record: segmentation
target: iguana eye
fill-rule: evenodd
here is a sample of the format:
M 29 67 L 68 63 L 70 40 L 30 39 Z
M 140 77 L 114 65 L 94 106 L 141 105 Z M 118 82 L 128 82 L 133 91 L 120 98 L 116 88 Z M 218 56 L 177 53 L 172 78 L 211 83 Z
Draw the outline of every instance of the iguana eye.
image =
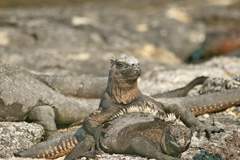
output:
M 118 67 L 122 68 L 124 65 L 123 63 L 118 63 L 118 65 L 117 63 Z

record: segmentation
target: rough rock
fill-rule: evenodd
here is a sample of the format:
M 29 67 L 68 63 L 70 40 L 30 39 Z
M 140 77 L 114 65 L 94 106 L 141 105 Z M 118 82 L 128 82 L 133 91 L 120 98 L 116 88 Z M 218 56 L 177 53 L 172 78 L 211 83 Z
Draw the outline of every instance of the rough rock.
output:
M 32 75 L 24 69 L 7 65 L 0 65 L 0 109 L 0 121 L 21 121 L 25 120 L 34 121 L 38 121 L 36 117 L 32 111 L 34 107 L 43 106 L 54 106 L 55 109 L 54 112 L 56 116 L 55 119 L 55 123 L 59 125 L 66 124 L 71 124 L 81 120 L 87 116 L 92 112 L 97 109 L 99 100 L 95 99 L 78 99 L 71 97 L 67 97 L 54 90 L 45 84 L 38 80 Z M 46 122 L 40 121 L 46 128 Z
M 237 80 L 233 78 L 232 79 L 216 77 L 211 77 L 207 79 L 201 87 L 199 91 L 200 94 L 204 94 L 217 92 L 226 90 L 231 89 L 239 88 L 240 86 L 240 82 Z
M 213 77 L 221 77 L 229 80 L 235 75 L 240 75 L 240 65 L 240 59 L 236 58 L 217 58 L 203 64 L 197 65 L 182 66 L 177 69 L 167 69 L 161 66 L 157 66 L 151 71 L 146 72 L 143 76 L 141 83 L 140 81 L 141 86 L 145 92 L 150 93 L 155 93 L 159 91 L 164 91 L 180 87 L 184 85 L 192 79 L 198 76 L 205 75 Z M 224 129 L 226 132 L 216 134 L 211 137 L 210 141 L 202 137 L 200 138 L 193 138 L 192 143 L 190 149 L 183 154 L 182 159 L 186 160 L 190 160 L 195 155 L 200 152 L 200 148 L 204 149 L 211 153 L 220 154 L 223 158 L 228 159 L 237 159 L 239 155 L 240 122 L 238 117 L 234 114 L 232 108 L 226 111 L 221 113 L 210 115 L 205 115 L 198 118 L 205 123 L 213 123 L 213 118 L 216 125 Z M 108 159 L 144 159 L 144 158 L 132 156 L 120 155 L 116 155 L 102 154 L 104 155 L 99 155 L 99 159 L 105 160 Z M 227 70 L 226 72 L 226 68 L 221 67 L 227 62 L 228 64 L 227 68 L 232 68 Z M 198 94 L 199 89 L 196 89 L 194 94 Z M 22 149 L 25 147 L 20 147 L 18 149 Z M 17 149 L 11 148 L 12 151 Z M 17 137 L 18 135 L 13 134 Z M 231 71 L 231 74 L 228 72 Z M 27 128 L 30 126 L 26 126 Z
M 201 64 L 195 65 L 182 65 L 174 67 L 166 67 L 161 65 L 157 65 L 150 70 L 146 71 L 143 75 L 140 81 L 140 86 L 142 90 L 146 93 L 151 94 L 168 91 L 177 88 L 181 87 L 185 85 L 190 81 L 195 78 L 199 76 L 219 77 L 222 78 L 231 79 L 235 76 L 240 74 L 240 58 L 226 57 L 218 57 Z
M 197 138 L 195 135 L 192 139 L 192 141 L 189 149 L 185 152 L 183 154 L 181 158 L 184 160 L 192 160 L 193 156 L 200 152 L 202 150 L 206 150 L 206 151 L 215 155 L 219 155 L 222 159 L 226 160 L 230 159 L 239 160 L 240 154 L 239 148 L 240 146 L 240 140 L 239 142 L 240 134 L 240 124 L 239 117 L 232 116 L 229 111 L 221 113 L 215 114 L 210 116 L 206 115 L 205 115 L 198 118 L 203 121 L 205 123 L 210 123 L 212 124 L 214 120 L 215 125 L 225 130 L 223 131 L 225 132 L 218 133 L 211 136 L 210 140 L 202 136 L 203 137 Z
M 0 13 L 0 63 L 7 63 L 11 65 L 17 65 L 33 71 L 41 71 L 47 73 L 58 74 L 63 75 L 68 74 L 77 75 L 89 73 L 96 75 L 107 75 L 109 66 L 109 59 L 123 53 L 132 54 L 140 58 L 143 68 L 143 74 L 140 86 L 146 94 L 152 94 L 177 88 L 182 86 L 197 76 L 204 76 L 219 77 L 229 79 L 234 75 L 240 75 L 240 58 L 215 58 L 201 65 L 186 65 L 180 64 L 182 59 L 185 59 L 205 39 L 207 30 L 225 28 L 226 26 L 239 27 L 239 11 L 240 3 L 236 0 L 213 0 L 193 1 L 185 0 L 181 1 L 135 0 L 129 1 L 125 0 L 119 1 L 112 1 L 106 0 L 107 4 L 99 1 L 79 1 L 76 6 L 74 1 L 63 0 L 53 1 L 45 0 L 37 1 L 27 0 L 19 2 L 19 0 L 12 0 L 10 1 L 0 1 L 0 6 L 9 6 L 10 8 L 1 8 Z M 183 157 L 187 159 L 191 157 L 199 151 L 198 146 L 208 149 L 214 152 L 215 149 L 224 154 L 230 147 L 233 152 L 229 152 L 236 156 L 229 159 L 237 159 L 236 154 L 238 154 L 235 149 L 239 150 L 239 145 L 236 143 L 239 138 L 234 141 L 235 133 L 239 133 L 239 119 L 233 116 L 231 110 L 221 114 L 213 115 L 209 117 L 201 117 L 203 121 L 211 120 L 211 117 L 216 117 L 216 123 L 222 126 L 226 131 L 225 133 L 217 134 L 210 143 L 204 139 L 195 139 L 192 146 Z M 1 122 L 0 131 L 0 144 L 5 143 L 5 146 L 0 146 L 0 156 L 9 156 L 13 151 L 26 148 L 40 140 L 40 126 L 21 122 L 17 123 Z M 103 160 L 106 159 L 146 159 L 138 157 L 121 155 L 113 155 L 105 154 L 99 157 Z M 160 63 L 177 64 L 177 66 L 166 66 L 160 65 Z M 198 88 L 189 94 L 198 94 L 199 90 Z M 39 8 L 39 4 L 45 3 L 45 6 Z M 11 8 L 11 7 L 17 4 L 17 8 Z M 29 142 L 27 146 L 22 141 Z M 8 130 L 7 134 L 2 134 L 4 128 L 4 133 Z M 67 5 L 66 1 L 72 5 Z M 57 2 L 59 6 L 54 6 Z M 12 159 L 21 159 L 19 158 L 9 158 Z M 16 131 L 15 128 L 21 128 Z
M 14 152 L 28 148 L 34 144 L 38 143 L 41 140 L 44 133 L 44 130 L 42 126 L 34 123 L 18 122 L 0 122 L 0 157 L 9 157 L 13 156 L 13 152 Z

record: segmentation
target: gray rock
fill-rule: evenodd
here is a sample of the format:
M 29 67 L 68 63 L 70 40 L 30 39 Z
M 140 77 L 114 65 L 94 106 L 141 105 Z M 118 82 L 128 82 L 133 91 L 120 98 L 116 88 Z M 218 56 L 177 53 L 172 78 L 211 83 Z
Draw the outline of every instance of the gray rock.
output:
M 202 116 L 198 118 L 206 123 L 212 123 L 214 117 L 215 125 L 221 128 L 224 129 L 224 132 L 218 133 L 211 136 L 210 140 L 202 136 L 203 137 L 197 138 L 195 135 L 192 139 L 192 141 L 189 149 L 185 152 L 183 154 L 181 158 L 184 160 L 192 160 L 193 156 L 200 152 L 201 149 L 203 149 L 209 152 L 209 153 L 218 154 L 225 160 L 231 159 L 238 160 L 240 155 L 239 146 L 240 148 L 240 140 L 239 142 L 240 134 L 240 123 L 239 118 L 232 116 L 227 112 L 223 113 L 219 113 L 211 116 Z
M 28 148 L 34 144 L 39 143 L 42 138 L 44 131 L 43 127 L 39 125 L 34 123 L 18 122 L 0 122 L 0 157 L 9 157 L 13 156 L 13 153 Z
M 228 89 L 232 89 L 239 88 L 240 86 L 240 82 L 234 79 L 220 78 L 219 76 L 218 78 L 214 77 L 210 77 L 210 78 L 206 80 L 199 91 L 200 94 L 204 94 L 216 92 L 223 91 Z
M 27 8 L 22 7 L 1 9 L 0 13 L 1 17 L 0 28 L 0 62 L 9 64 L 22 66 L 32 70 L 41 71 L 56 74 L 63 74 L 70 73 L 76 75 L 87 73 L 102 75 L 107 75 L 107 71 L 109 66 L 108 59 L 120 54 L 125 53 L 137 55 L 143 63 L 143 74 L 140 86 L 146 94 L 152 94 L 162 92 L 180 87 L 196 77 L 202 75 L 214 77 L 219 77 L 228 79 L 233 74 L 240 74 L 240 59 L 236 58 L 215 58 L 203 64 L 194 66 L 190 65 L 174 66 L 172 69 L 158 64 L 163 60 L 169 64 L 173 64 L 172 55 L 170 59 L 168 56 L 174 54 L 184 59 L 204 40 L 206 31 L 210 29 L 216 29 L 220 25 L 214 25 L 211 20 L 213 18 L 215 22 L 217 16 L 217 24 L 232 25 L 236 21 L 239 27 L 239 2 L 232 1 L 228 1 L 225 8 L 222 1 L 195 1 L 193 4 L 188 1 L 154 1 L 134 0 L 129 3 L 126 1 L 114 1 L 106 3 L 82 3 L 74 7 L 67 7 L 64 2 L 62 7 L 42 7 L 37 10 L 31 7 Z M 216 123 L 224 128 L 227 132 L 215 135 L 210 142 L 205 139 L 194 139 L 191 148 L 183 155 L 183 159 L 191 159 L 192 156 L 199 151 L 197 147 L 203 147 L 212 151 L 217 150 L 225 155 L 230 154 L 236 156 L 227 159 L 236 159 L 240 157 L 239 152 L 239 145 L 234 142 L 239 132 L 239 119 L 236 119 L 228 112 L 216 115 Z M 27 148 L 38 141 L 44 132 L 41 127 L 35 124 L 2 122 L 0 125 L 0 157 L 7 157 L 11 156 L 13 151 Z M 133 156 L 103 154 L 98 158 L 103 160 L 112 159 L 112 160 L 123 159 L 146 159 Z M 211 117 L 200 117 L 200 119 L 211 124 Z M 11 1 L 1 2 L 6 4 L 16 5 Z M 37 7 L 39 2 L 28 1 L 28 3 L 35 3 Z M 198 94 L 198 90 L 194 90 L 191 94 Z M 168 55 L 163 58 L 163 52 Z M 15 157 L 9 159 L 20 159 Z
M 223 79 L 230 80 L 232 77 L 232 75 L 239 75 L 240 71 L 240 59 L 236 58 L 217 58 L 203 64 L 197 65 L 182 66 L 176 69 L 170 69 L 158 65 L 154 68 L 143 74 L 142 81 L 140 81 L 140 85 L 144 92 L 149 93 L 155 93 L 161 91 L 165 91 L 183 86 L 192 79 L 198 76 L 203 75 L 213 77 L 222 77 Z M 202 137 L 200 139 L 196 138 L 193 138 L 191 146 L 189 150 L 183 154 L 182 159 L 190 160 L 195 154 L 199 152 L 199 148 L 203 148 L 213 153 L 219 153 L 225 158 L 229 158 L 229 156 L 237 157 L 239 154 L 238 150 L 239 146 L 236 141 L 239 136 L 240 132 L 240 125 L 239 118 L 234 116 L 230 110 L 225 112 L 209 116 L 210 115 L 205 115 L 198 118 L 205 123 L 212 123 L 214 117 L 216 125 L 224 129 L 225 132 L 213 135 L 210 141 Z M 38 128 L 30 126 L 33 124 L 23 123 L 1 123 L 3 124 L 7 124 L 11 126 L 16 126 L 16 124 L 22 124 L 22 127 L 1 127 L 8 131 L 11 131 L 11 135 L 10 135 L 0 141 L 8 144 L 0 154 L 2 156 L 11 156 L 11 153 L 20 149 L 24 149 L 29 147 L 42 137 L 42 131 Z M 119 159 L 139 159 L 143 160 L 144 158 L 132 156 L 121 155 L 117 154 L 112 155 L 106 154 L 102 154 L 104 155 L 99 155 L 99 159 L 103 160 L 112 159 L 112 160 Z M 226 67 L 222 67 L 227 63 L 228 64 L 227 68 L 231 68 L 226 71 Z M 198 94 L 199 89 L 196 89 L 196 94 Z M 9 134 L 1 134 L 2 137 Z M 16 138 L 14 139 L 10 139 L 11 136 Z M 228 74 L 230 70 L 232 74 Z M 27 144 L 21 141 L 28 142 Z M 13 130 L 18 131 L 14 133 Z M 230 152 L 226 152 L 227 149 Z M 21 128 L 17 129 L 14 128 Z
M 240 58 L 226 57 L 222 57 L 220 58 L 215 58 L 202 64 L 196 65 L 183 65 L 170 68 L 168 67 L 164 67 L 160 65 L 157 65 L 150 70 L 146 71 L 143 75 L 140 82 L 140 87 L 145 93 L 149 94 L 153 94 L 167 91 L 181 87 L 185 85 L 190 81 L 195 78 L 199 76 L 219 77 L 220 78 L 231 79 L 236 75 L 240 75 Z

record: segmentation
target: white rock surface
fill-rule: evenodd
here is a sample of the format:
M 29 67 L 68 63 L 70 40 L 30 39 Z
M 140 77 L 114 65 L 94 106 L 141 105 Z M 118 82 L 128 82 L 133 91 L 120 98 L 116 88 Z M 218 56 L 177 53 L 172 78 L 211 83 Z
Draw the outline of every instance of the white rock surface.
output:
M 0 122 L 0 157 L 9 157 L 13 156 L 13 152 L 14 152 L 28 148 L 34 144 L 38 143 L 41 139 L 44 133 L 43 127 L 39 125 L 34 123 L 18 122 Z

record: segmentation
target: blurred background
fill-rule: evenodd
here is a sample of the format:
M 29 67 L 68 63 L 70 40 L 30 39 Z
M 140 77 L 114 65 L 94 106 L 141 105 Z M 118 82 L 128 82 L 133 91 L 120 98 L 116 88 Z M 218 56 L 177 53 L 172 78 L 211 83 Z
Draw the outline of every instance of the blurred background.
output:
M 138 57 L 143 64 L 145 70 L 150 69 L 157 64 L 176 67 L 187 63 L 200 63 L 209 59 L 215 56 L 240 56 L 240 0 L 203 0 L 199 1 L 185 0 L 122 0 L 120 1 L 114 0 L 18 0 L 0 0 L 0 63 L 6 63 L 23 66 L 32 70 L 53 73 L 64 74 L 68 73 L 75 74 L 86 74 L 107 75 L 108 61 L 111 58 L 117 57 L 121 54 L 129 54 Z

